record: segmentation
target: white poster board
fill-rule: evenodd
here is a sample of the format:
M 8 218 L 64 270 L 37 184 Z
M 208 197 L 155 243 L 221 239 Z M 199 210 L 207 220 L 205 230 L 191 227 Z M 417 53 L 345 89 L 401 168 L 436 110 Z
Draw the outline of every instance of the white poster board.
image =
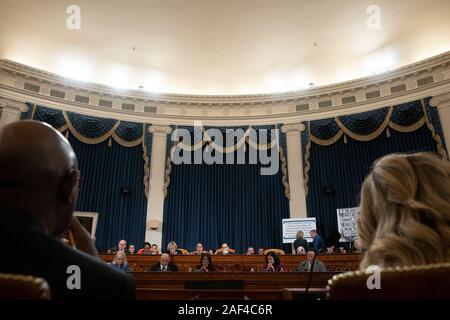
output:
M 282 225 L 283 243 L 293 243 L 296 239 L 296 235 L 299 230 L 303 231 L 304 235 L 304 239 L 311 243 L 312 239 L 310 236 L 310 231 L 316 228 L 316 218 L 296 218 L 294 219 L 282 219 Z
M 347 208 L 337 209 L 337 213 L 338 229 L 341 236 L 340 242 L 352 242 L 358 238 L 357 227 L 357 221 L 360 211 L 359 207 L 354 207 L 352 208 Z

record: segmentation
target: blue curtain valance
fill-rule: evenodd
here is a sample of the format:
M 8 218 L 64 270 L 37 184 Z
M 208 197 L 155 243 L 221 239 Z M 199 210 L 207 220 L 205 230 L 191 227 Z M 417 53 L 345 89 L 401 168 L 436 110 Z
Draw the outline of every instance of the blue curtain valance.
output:
M 433 124 L 433 119 L 430 114 L 434 115 L 426 99 L 415 101 L 398 105 L 391 107 L 386 107 L 371 111 L 350 115 L 341 116 L 333 118 L 311 121 L 306 123 L 308 128 L 307 133 L 307 139 L 317 144 L 325 146 L 335 143 L 343 136 L 345 144 L 348 136 L 358 141 L 369 141 L 375 139 L 386 130 L 386 134 L 389 138 L 389 127 L 397 131 L 404 132 L 411 132 L 416 130 L 425 124 L 432 130 Z M 439 132 L 435 132 L 436 138 L 442 140 L 439 136 Z
M 38 105 L 35 109 L 34 113 L 31 117 L 35 120 L 42 121 L 40 122 L 45 122 L 58 129 L 62 128 L 64 129 L 59 131 L 63 131 L 67 129 L 66 122 L 62 111 L 45 107 L 39 106 Z
M 395 106 L 392 113 L 390 121 L 395 124 L 401 126 L 408 127 L 413 125 L 419 122 L 424 116 L 423 109 L 421 106 L 420 101 L 414 101 Z
M 347 129 L 356 134 L 361 135 L 369 135 L 375 133 L 383 124 L 390 111 L 390 108 L 382 108 L 377 110 L 366 112 L 361 113 L 353 115 L 347 115 L 338 117 L 337 120 Z
M 331 118 L 329 119 L 324 119 L 315 121 L 310 123 L 310 134 L 311 136 L 321 140 L 329 140 L 333 138 L 339 134 L 340 130 L 340 128 L 335 120 L 336 119 Z
M 39 106 L 33 106 L 32 119 L 48 123 L 61 132 L 68 130 L 79 140 L 88 144 L 98 144 L 108 139 L 113 139 L 119 144 L 125 147 L 133 147 L 142 144 L 144 135 L 143 124 L 106 118 L 102 118 L 85 115 Z
M 216 152 L 224 153 L 236 152 L 243 144 L 258 150 L 272 150 L 274 147 L 279 153 L 282 176 L 282 183 L 284 187 L 286 197 L 290 200 L 290 190 L 288 181 L 287 166 L 287 162 L 285 152 L 286 139 L 284 133 L 281 134 L 280 125 L 276 124 L 277 125 L 230 127 L 202 127 L 202 140 L 194 136 L 194 126 L 172 126 L 172 130 L 185 129 L 191 134 L 190 143 L 181 140 L 168 142 L 168 154 L 166 164 L 166 168 L 165 181 L 163 189 L 165 197 L 167 196 L 167 191 L 170 185 L 172 169 L 172 160 L 175 153 L 197 150 L 207 145 L 211 146 Z M 210 138 L 207 129 L 218 129 L 222 135 L 222 143 L 217 143 L 212 135 Z M 242 130 L 242 137 L 235 137 L 230 134 L 226 135 L 230 130 L 233 131 L 238 129 Z M 250 133 L 249 129 L 253 129 L 257 132 L 256 136 Z M 274 136 L 271 129 L 278 129 Z
M 101 118 L 64 111 L 36 105 L 29 103 L 29 112 L 21 117 L 23 119 L 33 119 L 39 121 L 46 122 L 61 132 L 66 132 L 66 137 L 69 138 L 69 132 L 78 140 L 86 144 L 99 144 L 109 139 L 108 146 L 111 147 L 113 140 L 123 147 L 134 147 L 142 145 L 142 155 L 144 163 L 144 176 L 143 181 L 145 188 L 145 196 L 148 196 L 149 187 L 150 167 L 149 154 L 151 153 L 152 137 L 148 130 L 150 124 L 145 124 L 118 120 L 107 118 Z
M 280 144 L 280 132 L 278 131 L 278 136 L 273 136 L 271 129 L 279 129 L 279 125 L 273 125 L 269 126 L 262 126 L 222 127 L 202 127 L 202 136 L 195 136 L 195 127 L 191 126 L 172 126 L 172 130 L 180 130 L 178 133 L 179 139 L 178 141 L 172 142 L 171 149 L 174 146 L 187 150 L 195 150 L 203 147 L 207 144 L 214 148 L 218 152 L 224 153 L 233 152 L 244 143 L 256 148 L 261 149 L 276 147 Z M 216 137 L 215 135 L 210 135 L 211 131 L 207 131 L 210 129 L 214 130 L 214 133 L 220 132 L 222 136 L 222 143 L 215 143 Z M 182 140 L 183 134 L 181 130 L 186 130 L 190 133 L 190 143 Z M 240 130 L 240 135 L 235 136 L 230 134 L 237 130 Z M 248 129 L 253 129 L 260 134 L 253 135 Z
M 386 137 L 390 139 L 390 128 L 403 133 L 416 131 L 426 124 L 436 144 L 436 148 L 438 152 L 443 158 L 447 159 L 448 157 L 437 111 L 429 105 L 429 98 L 424 99 L 362 113 L 306 122 L 307 130 L 301 134 L 303 151 L 304 179 L 305 192 L 308 194 L 309 173 L 311 166 L 310 162 L 311 148 L 311 142 L 321 146 L 329 146 L 339 141 L 342 136 L 344 136 L 343 142 L 347 145 L 347 135 L 358 142 L 370 141 L 376 139 L 384 132 L 386 132 Z
M 71 123 L 72 126 L 77 132 L 82 133 L 83 136 L 90 139 L 96 139 L 100 138 L 104 136 L 109 137 L 111 134 L 113 129 L 115 129 L 119 121 L 113 119 L 103 118 L 99 118 L 71 112 L 66 112 L 66 121 Z

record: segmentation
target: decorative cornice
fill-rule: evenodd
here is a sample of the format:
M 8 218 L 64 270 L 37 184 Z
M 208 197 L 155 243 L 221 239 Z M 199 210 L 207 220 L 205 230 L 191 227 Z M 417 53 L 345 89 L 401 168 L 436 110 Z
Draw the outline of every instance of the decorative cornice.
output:
M 27 112 L 29 108 L 28 109 L 28 105 L 27 105 L 23 102 L 15 100 L 3 98 L 0 97 L 0 108 L 7 109 L 12 109 L 20 113 L 23 112 Z
M 81 83 L 66 79 L 56 75 L 12 62 L 7 60 L 0 60 L 0 97 L 26 102 L 30 102 L 54 108 L 101 117 L 113 117 L 120 120 L 166 125 L 172 124 L 181 125 L 192 125 L 193 121 L 202 120 L 205 125 L 250 125 L 282 123 L 287 124 L 366 111 L 419 99 L 428 96 L 435 96 L 450 92 L 450 52 L 380 75 L 302 91 L 273 94 L 222 96 L 202 96 L 171 94 L 152 95 L 133 90 L 125 91 L 118 91 L 102 85 Z M 99 100 L 106 100 L 111 106 L 103 106 Z
M 156 125 L 151 125 L 148 129 L 149 132 L 153 134 L 162 134 L 166 135 L 171 133 L 172 131 L 171 127 L 170 126 Z
M 450 107 L 450 92 L 434 96 L 430 101 L 430 105 L 436 107 L 441 108 L 445 108 Z
M 295 123 L 293 124 L 287 124 L 282 126 L 281 128 L 281 132 L 288 134 L 298 134 L 302 131 L 305 130 L 305 125 L 302 123 L 295 124 Z

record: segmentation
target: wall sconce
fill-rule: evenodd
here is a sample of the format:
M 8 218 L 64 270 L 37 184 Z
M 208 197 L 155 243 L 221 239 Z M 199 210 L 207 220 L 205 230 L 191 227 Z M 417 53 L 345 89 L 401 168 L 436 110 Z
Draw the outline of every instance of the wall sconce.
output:
M 149 220 L 147 224 L 147 229 L 150 230 L 155 231 L 161 228 L 161 222 L 159 220 L 155 220 L 151 219 L 153 220 Z

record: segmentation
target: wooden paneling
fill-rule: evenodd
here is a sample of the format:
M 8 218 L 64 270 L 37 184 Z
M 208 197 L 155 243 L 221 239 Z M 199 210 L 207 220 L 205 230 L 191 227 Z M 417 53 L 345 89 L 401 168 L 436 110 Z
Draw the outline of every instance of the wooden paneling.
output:
M 293 299 L 297 299 L 301 297 L 308 283 L 310 274 L 289 272 L 281 273 L 235 272 L 214 272 L 208 273 L 186 272 L 134 272 L 135 281 L 137 290 L 136 295 L 138 299 L 165 300 L 216 299 L 232 299 L 241 300 L 245 299 L 256 300 L 265 299 L 270 300 Z M 325 288 L 329 280 L 337 273 L 333 272 L 323 272 L 321 273 L 313 273 L 311 281 L 311 296 L 325 297 Z M 230 282 L 240 284 L 239 288 L 231 289 L 225 284 Z M 197 289 L 193 289 L 187 288 L 188 284 L 191 288 L 196 281 L 199 285 Z M 202 283 L 207 285 L 209 289 L 201 288 Z
M 250 256 L 244 255 L 226 255 L 224 256 L 218 255 L 213 257 L 213 263 L 219 271 L 232 272 L 248 272 L 252 270 L 256 272 L 261 270 L 264 260 L 264 256 L 260 255 L 254 255 Z M 319 255 L 317 259 L 325 263 L 328 271 L 337 272 L 350 271 L 357 270 L 362 257 L 360 254 L 326 254 Z M 127 257 L 130 268 L 134 271 L 139 272 L 147 271 L 149 266 L 159 261 L 159 255 L 152 256 L 128 255 Z M 176 263 L 180 271 L 190 271 L 200 264 L 200 257 L 197 255 L 174 255 L 172 258 L 173 262 Z M 300 263 L 307 258 L 303 255 L 281 255 L 280 258 L 286 267 L 286 271 L 295 271 Z M 109 262 L 113 261 L 113 255 L 102 254 L 101 257 L 104 261 Z

